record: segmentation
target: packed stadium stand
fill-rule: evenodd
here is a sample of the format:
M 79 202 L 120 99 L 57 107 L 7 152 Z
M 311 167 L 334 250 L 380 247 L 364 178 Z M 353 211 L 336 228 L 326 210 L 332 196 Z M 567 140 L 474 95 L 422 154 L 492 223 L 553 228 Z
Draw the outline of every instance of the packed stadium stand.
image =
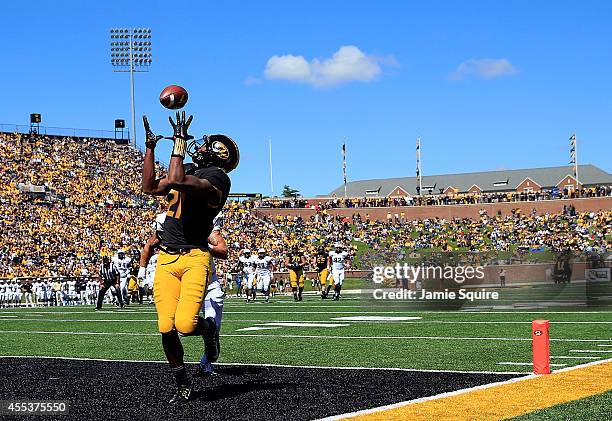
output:
M 415 217 L 404 211 L 384 209 L 378 218 L 372 208 L 355 197 L 355 205 L 366 208 L 345 208 L 343 215 L 324 208 L 295 209 L 293 213 L 278 213 L 289 209 L 266 208 L 266 201 L 230 201 L 226 206 L 224 235 L 230 249 L 230 260 L 218 262 L 220 275 L 238 271 L 237 258 L 244 248 L 265 248 L 276 261 L 275 271 L 286 271 L 283 258 L 291 245 L 296 244 L 305 252 L 310 266 L 317 246 L 340 241 L 348 246 L 353 258 L 353 269 L 370 269 L 374 263 L 404 260 L 419 251 L 476 251 L 490 261 L 541 261 L 552 258 L 546 252 L 569 249 L 587 255 L 605 254 L 610 248 L 612 220 L 609 184 L 581 189 L 571 200 L 541 200 L 558 204 L 553 212 L 535 212 L 531 201 L 522 209 L 519 195 L 504 203 L 511 210 L 501 213 L 487 210 L 485 204 L 476 201 L 469 205 L 446 206 L 451 212 L 448 217 L 435 216 L 437 206 L 422 204 L 423 216 Z M 96 273 L 100 256 L 112 254 L 122 247 L 135 258 L 143 243 L 152 233 L 151 220 L 165 206 L 140 192 L 141 152 L 128 145 L 120 145 L 109 139 L 39 136 L 4 133 L 0 135 L 0 277 L 78 276 Z M 475 208 L 474 215 L 462 216 L 460 209 Z M 608 200 L 603 206 L 594 200 Z M 592 198 L 576 198 L 583 194 Z M 438 200 L 452 196 L 440 195 Z
M 344 187 L 340 186 L 325 196 L 306 199 L 301 198 L 283 199 L 269 199 L 262 202 L 262 207 L 285 208 L 299 208 L 318 207 L 322 209 L 377 207 L 418 206 L 497 203 L 603 197 L 612 196 L 612 175 L 593 165 L 578 165 L 578 176 L 574 176 L 574 168 L 570 166 L 497 171 L 427 176 L 422 176 L 420 196 L 417 187 L 419 183 L 416 177 L 409 177 L 352 181 L 346 184 L 346 197 Z
M 74 275 L 96 272 L 98 256 L 113 253 L 119 248 L 137 249 L 150 232 L 150 224 L 158 206 L 157 202 L 143 195 L 140 190 L 141 152 L 129 146 L 116 144 L 113 140 L 92 138 L 37 136 L 15 133 L 1 133 L 0 141 L 0 277 Z

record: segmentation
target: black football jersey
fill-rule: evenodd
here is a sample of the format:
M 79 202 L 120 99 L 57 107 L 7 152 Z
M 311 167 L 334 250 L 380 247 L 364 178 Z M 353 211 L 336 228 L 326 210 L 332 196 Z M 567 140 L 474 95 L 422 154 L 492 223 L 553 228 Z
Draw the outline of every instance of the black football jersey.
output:
M 289 253 L 288 255 L 289 263 L 289 267 L 292 269 L 297 270 L 302 269 L 302 258 L 303 254 L 302 252 L 298 252 L 296 253 Z
M 208 238 L 212 230 L 214 218 L 221 210 L 226 201 L 231 186 L 231 182 L 227 174 L 217 167 L 198 168 L 192 175 L 207 180 L 214 186 L 222 192 L 222 199 L 219 207 L 214 209 L 209 207 L 207 197 L 182 193 L 172 190 L 168 209 L 163 226 L 163 231 L 160 235 L 162 245 L 169 248 L 207 248 Z
M 318 270 L 320 271 L 327 268 L 328 254 L 326 253 L 317 253 L 316 258 L 316 265 Z

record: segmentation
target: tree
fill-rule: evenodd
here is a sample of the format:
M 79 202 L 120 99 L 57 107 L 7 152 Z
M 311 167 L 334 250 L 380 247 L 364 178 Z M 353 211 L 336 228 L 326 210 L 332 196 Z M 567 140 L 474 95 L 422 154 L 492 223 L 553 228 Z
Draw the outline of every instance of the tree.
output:
M 283 189 L 282 196 L 286 198 L 295 198 L 299 196 L 300 194 L 299 190 L 295 189 L 292 188 L 287 185 L 284 185 Z

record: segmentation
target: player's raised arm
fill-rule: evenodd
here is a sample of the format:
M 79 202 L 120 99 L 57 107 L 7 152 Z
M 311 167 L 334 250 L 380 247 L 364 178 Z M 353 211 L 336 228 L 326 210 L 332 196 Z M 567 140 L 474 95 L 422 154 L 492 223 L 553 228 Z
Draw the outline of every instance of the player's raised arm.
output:
M 170 188 L 185 193 L 207 197 L 207 203 L 210 208 L 216 209 L 220 207 L 224 199 L 222 190 L 216 186 L 209 178 L 203 178 L 185 174 L 184 159 L 187 152 L 187 142 L 194 137 L 188 134 L 188 129 L 194 116 L 191 116 L 187 119 L 184 110 L 182 113 L 176 112 L 176 124 L 170 116 L 169 119 L 171 126 L 172 124 L 173 132 L 172 138 L 174 145 L 169 166 L 167 181 Z
M 143 166 L 141 187 L 144 193 L 152 195 L 164 195 L 168 193 L 170 189 L 166 178 L 157 179 L 155 169 L 155 157 L 154 150 L 158 141 L 163 137 L 160 135 L 155 135 L 150 129 L 149 123 L 146 115 L 143 115 L 143 120 L 146 136 L 145 144 L 146 148 Z

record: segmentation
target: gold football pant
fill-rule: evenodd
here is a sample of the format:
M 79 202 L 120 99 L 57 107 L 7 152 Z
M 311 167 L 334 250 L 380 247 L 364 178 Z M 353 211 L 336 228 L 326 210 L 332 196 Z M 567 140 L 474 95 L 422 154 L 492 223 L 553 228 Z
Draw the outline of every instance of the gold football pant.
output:
M 295 269 L 289 269 L 289 273 L 290 283 L 291 287 L 294 288 L 298 287 L 303 288 L 304 286 L 304 278 L 303 269 L 293 270 Z
M 211 275 L 211 256 L 209 252 L 199 249 L 192 249 L 186 254 L 170 254 L 160 251 L 158 258 L 153 287 L 155 304 L 158 316 L 158 328 L 161 333 L 169 333 L 174 327 L 179 333 L 190 334 L 195 330 L 206 291 Z
M 322 287 L 326 286 L 327 282 L 327 279 L 329 275 L 329 272 L 327 268 L 320 270 L 318 273 L 319 280 Z M 330 286 L 334 282 L 330 280 Z

